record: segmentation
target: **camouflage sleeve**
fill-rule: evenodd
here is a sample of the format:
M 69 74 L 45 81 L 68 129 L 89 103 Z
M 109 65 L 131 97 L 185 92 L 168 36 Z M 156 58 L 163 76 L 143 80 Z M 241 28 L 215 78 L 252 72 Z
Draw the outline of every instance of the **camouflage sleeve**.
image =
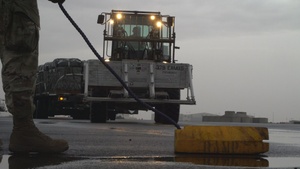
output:
M 13 11 L 16 12 L 20 12 L 24 14 L 30 18 L 39 28 L 40 26 L 40 22 L 39 13 L 38 9 L 37 0 L 15 0 L 13 6 Z
M 37 25 L 28 17 L 23 13 L 19 12 L 15 12 L 12 16 L 11 21 L 8 27 L 5 38 L 5 46 L 7 50 L 9 50 L 17 52 L 24 52 L 28 53 L 32 52 L 38 48 L 39 35 L 39 31 Z

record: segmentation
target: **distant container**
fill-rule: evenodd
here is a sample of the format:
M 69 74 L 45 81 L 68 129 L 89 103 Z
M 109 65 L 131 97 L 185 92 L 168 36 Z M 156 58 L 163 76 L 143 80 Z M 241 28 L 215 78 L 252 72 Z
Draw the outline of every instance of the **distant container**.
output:
M 244 123 L 253 123 L 253 118 L 249 117 L 241 117 L 241 122 Z
M 252 116 L 248 116 L 246 112 L 239 112 L 235 113 L 234 111 L 225 111 L 225 115 L 217 117 L 215 116 L 203 116 L 203 122 L 227 122 L 244 123 L 268 123 L 268 118 L 253 118 Z
M 253 118 L 253 123 L 268 123 L 268 118 Z
M 247 117 L 247 113 L 245 112 L 237 112 L 236 115 L 240 117 Z
M 229 117 L 234 116 L 235 116 L 235 111 L 225 111 L 225 115 L 223 116 L 231 116 Z
M 291 120 L 293 121 L 290 121 L 290 123 L 295 124 L 300 124 L 300 121 L 295 120 Z

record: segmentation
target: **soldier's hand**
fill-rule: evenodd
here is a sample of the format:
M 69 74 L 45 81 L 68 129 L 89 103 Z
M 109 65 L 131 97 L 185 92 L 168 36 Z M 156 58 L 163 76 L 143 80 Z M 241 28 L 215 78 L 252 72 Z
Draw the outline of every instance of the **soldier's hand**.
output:
M 54 3 L 64 3 L 65 0 L 48 0 Z

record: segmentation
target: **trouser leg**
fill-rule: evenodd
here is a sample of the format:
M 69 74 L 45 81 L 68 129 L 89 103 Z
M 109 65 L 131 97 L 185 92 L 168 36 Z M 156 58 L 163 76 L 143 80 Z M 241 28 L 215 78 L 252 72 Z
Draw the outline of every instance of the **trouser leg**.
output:
M 21 53 L 13 51 L 9 51 L 1 47 L 1 60 L 3 65 L 2 70 L 2 74 L 3 88 L 5 92 L 6 103 L 8 110 L 13 116 L 13 131 L 10 138 L 9 150 L 16 153 L 32 152 L 49 153 L 57 153 L 65 151 L 68 149 L 68 143 L 63 140 L 57 140 L 53 139 L 42 133 L 37 129 L 32 119 L 32 115 L 34 111 L 35 107 L 33 103 L 33 97 L 35 86 L 37 66 L 38 64 L 38 53 L 37 48 L 35 51 L 28 53 Z
M 5 93 L 6 106 L 7 106 L 9 112 L 16 118 L 23 118 L 27 117 L 31 118 L 33 113 L 35 109 L 33 102 L 33 97 L 35 86 L 37 66 L 38 64 L 38 51 L 36 50 L 31 53 L 20 53 L 12 51 L 8 51 L 4 49 L 3 54 L 1 58 L 2 64 L 2 75 L 3 89 Z
M 32 114 L 35 108 L 32 101 L 35 87 L 36 74 L 38 63 L 38 48 L 37 44 L 39 35 L 38 29 L 35 23 L 30 20 L 26 15 L 22 14 L 15 15 L 12 11 L 12 6 L 11 1 L 0 1 L 0 56 L 2 64 L 2 77 L 3 89 L 5 93 L 5 97 L 6 103 L 8 110 L 14 117 L 21 118 L 28 117 L 32 116 Z M 21 39 L 30 39 L 30 41 L 24 41 Z M 29 47 L 31 50 L 27 51 Z
M 12 40 L 20 39 L 18 35 L 19 31 L 17 32 L 11 31 L 14 29 L 7 29 L 7 31 L 0 32 L 0 56 L 2 64 L 2 75 L 3 89 L 5 93 L 5 99 L 8 110 L 13 116 L 13 130 L 10 139 L 9 150 L 16 153 L 32 152 L 49 153 L 57 153 L 65 151 L 68 149 L 68 143 L 63 140 L 55 140 L 40 132 L 36 127 L 33 121 L 32 116 L 35 109 L 33 102 L 33 96 L 35 88 L 36 75 L 38 63 L 38 48 L 35 42 L 33 46 L 29 46 L 30 49 L 34 49 L 28 52 L 28 46 L 13 45 L 8 47 L 7 34 L 10 31 L 11 42 L 16 42 Z M 18 19 L 25 25 L 26 33 L 30 32 L 38 39 L 36 26 L 25 15 L 20 15 Z M 0 28 L 6 28 L 5 24 L 0 21 Z M 0 9 L 0 15 L 4 11 Z M 39 40 L 35 38 L 36 42 Z M 6 29 L 0 29 L 1 31 Z M 26 48 L 26 51 L 22 50 Z

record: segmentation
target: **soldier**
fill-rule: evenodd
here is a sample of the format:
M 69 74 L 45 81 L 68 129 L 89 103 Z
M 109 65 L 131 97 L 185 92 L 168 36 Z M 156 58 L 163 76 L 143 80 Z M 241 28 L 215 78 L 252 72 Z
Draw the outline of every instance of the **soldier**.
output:
M 64 140 L 56 140 L 51 138 L 40 132 L 33 122 L 33 112 L 35 111 L 35 107 L 33 103 L 33 96 L 35 87 L 36 75 L 38 63 L 38 52 L 39 30 L 39 16 L 37 4 L 37 0 L 0 0 L 0 54 L 2 65 L 2 75 L 3 89 L 5 93 L 5 99 L 8 110 L 13 116 L 13 130 L 10 138 L 9 149 L 11 152 L 18 153 L 34 152 L 43 153 L 58 153 L 66 151 L 68 148 L 68 143 Z M 63 3 L 65 0 L 48 0 L 54 3 Z

